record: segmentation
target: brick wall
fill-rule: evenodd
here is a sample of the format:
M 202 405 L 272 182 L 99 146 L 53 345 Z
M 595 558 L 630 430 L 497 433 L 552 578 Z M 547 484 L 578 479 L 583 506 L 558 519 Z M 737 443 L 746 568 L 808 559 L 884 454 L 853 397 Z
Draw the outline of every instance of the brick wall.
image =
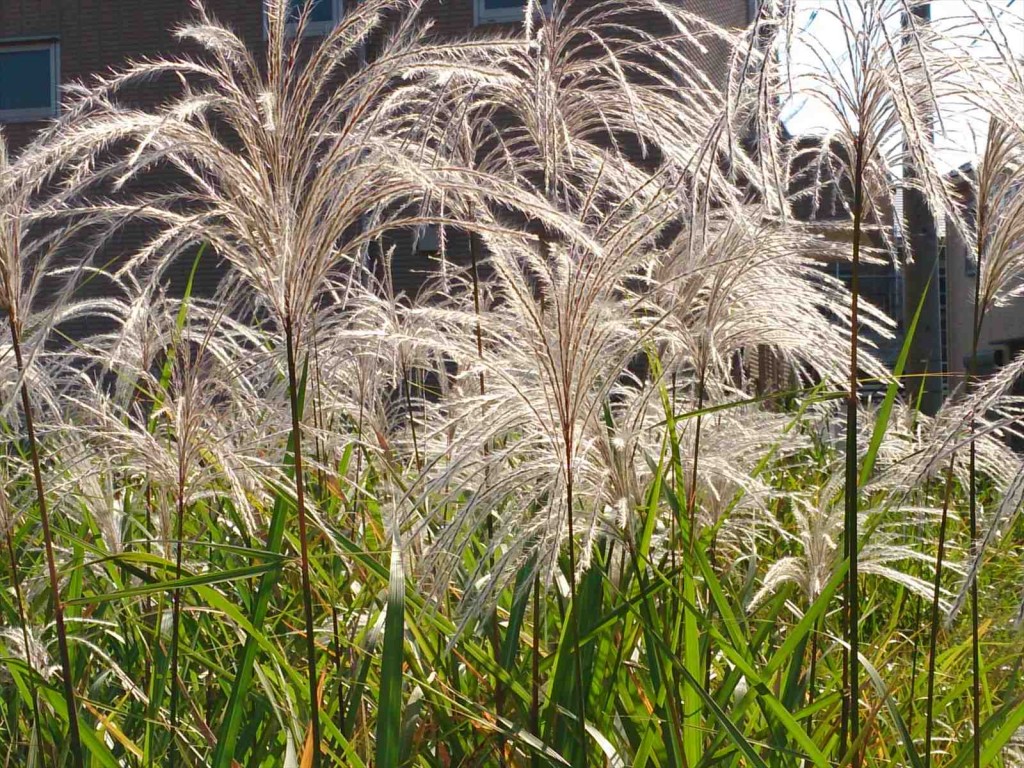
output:
M 191 14 L 188 0 L 3 0 L 0 4 L 0 46 L 4 41 L 38 38 L 58 38 L 60 47 L 60 75 L 63 82 L 88 80 L 91 75 L 119 66 L 129 59 L 174 51 L 173 29 Z M 207 0 L 207 6 L 214 15 L 255 45 L 262 39 L 260 0 Z M 463 35 L 473 28 L 475 0 L 427 0 L 424 13 L 433 19 L 437 33 L 447 36 Z M 725 27 L 742 27 L 748 22 L 749 0 L 685 0 L 683 7 Z M 37 126 L 31 123 L 5 124 L 5 131 L 15 144 L 24 141 Z M 709 55 L 709 67 L 722 65 Z
M 59 40 L 59 75 L 62 83 L 88 81 L 92 76 L 121 66 L 130 59 L 155 57 L 180 50 L 172 35 L 175 28 L 192 14 L 189 0 L 0 0 L 0 47 L 6 41 L 47 38 Z M 207 7 L 216 18 L 230 26 L 255 47 L 263 40 L 261 0 L 207 0 Z M 474 28 L 474 0 L 427 0 L 423 12 L 433 19 L 436 33 L 448 37 L 464 36 Z M 747 23 L 749 0 L 684 0 L 683 7 L 725 27 L 741 27 Z M 401 289 L 414 290 L 424 267 L 422 255 L 412 252 L 411 239 L 408 244 L 401 242 L 396 257 L 396 282 Z M 41 123 L 20 122 L 2 126 L 14 151 L 28 140 Z M 214 258 L 207 257 L 199 275 L 200 292 L 209 293 L 217 282 L 221 267 Z M 141 106 L 158 103 L 167 91 L 156 82 L 134 96 Z M 124 233 L 111 247 L 128 254 L 144 237 L 138 228 Z M 186 258 L 170 276 L 173 291 L 183 285 L 192 261 Z M 706 57 L 707 69 L 724 77 L 724 56 L 712 49 Z M 158 178 L 151 181 L 150 188 L 161 184 Z

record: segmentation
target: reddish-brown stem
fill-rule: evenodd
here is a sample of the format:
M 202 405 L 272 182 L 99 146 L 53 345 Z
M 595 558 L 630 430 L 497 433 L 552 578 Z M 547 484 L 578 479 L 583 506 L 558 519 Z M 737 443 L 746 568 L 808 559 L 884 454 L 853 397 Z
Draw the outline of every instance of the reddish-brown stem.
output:
M 317 768 L 320 762 L 321 741 L 317 684 L 316 658 L 311 588 L 309 570 L 307 527 L 304 494 L 303 465 L 298 390 L 298 378 L 296 372 L 293 324 L 288 318 L 285 323 L 287 365 L 294 451 L 294 466 L 296 501 L 299 528 L 301 576 L 305 625 L 309 702 L 311 721 L 312 743 L 312 767 Z
M 62 670 L 64 695 L 68 713 L 68 727 L 72 760 L 76 768 L 83 768 L 84 761 L 78 723 L 76 700 L 72 678 L 72 671 L 58 577 L 56 567 L 38 449 L 19 334 L 19 321 L 12 306 L 8 311 L 13 349 L 18 373 L 21 378 L 21 398 L 26 431 L 43 534 L 49 581 L 53 601 L 55 622 Z
M 178 721 L 178 684 L 179 628 L 180 624 L 181 592 L 180 588 L 174 588 L 172 595 L 172 623 L 170 679 L 171 692 L 170 707 L 170 720 L 172 739 L 176 736 Z M 182 549 L 185 483 L 183 459 L 179 458 L 178 482 L 176 511 L 175 558 L 175 580 L 180 582 L 182 571 Z M 173 745 L 169 764 L 173 766 L 176 762 Z

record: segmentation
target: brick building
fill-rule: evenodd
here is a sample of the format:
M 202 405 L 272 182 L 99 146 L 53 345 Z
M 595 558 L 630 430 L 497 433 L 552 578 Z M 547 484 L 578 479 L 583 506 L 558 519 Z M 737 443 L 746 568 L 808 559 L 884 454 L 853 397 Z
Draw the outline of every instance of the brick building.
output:
M 979 274 L 977 256 L 951 221 L 947 221 L 945 229 L 945 249 L 942 265 L 941 297 L 944 319 L 942 342 L 947 363 L 948 387 L 951 391 L 963 382 L 971 364 L 975 310 L 974 298 Z M 987 310 L 978 340 L 976 373 L 983 376 L 994 373 L 1024 351 L 1024 301 L 1016 298 Z M 976 172 L 973 166 L 967 164 L 951 174 L 962 203 L 970 212 L 976 209 L 975 191 L 969 181 L 973 181 Z M 1024 382 L 1018 382 L 1014 394 L 1024 394 Z
M 63 83 L 88 80 L 91 75 L 122 65 L 130 59 L 170 53 L 175 49 L 172 30 L 192 13 L 189 0 L 0 0 L 0 122 L 14 147 L 26 140 L 42 121 L 56 114 L 59 108 L 59 86 Z M 465 35 L 475 27 L 517 23 L 522 17 L 525 0 L 427 0 L 423 11 L 435 20 L 436 33 L 451 36 Z M 261 0 L 205 0 L 210 12 L 257 46 L 265 36 Z M 684 0 L 683 6 L 722 26 L 736 28 L 749 23 L 756 0 Z M 321 34 L 339 19 L 348 0 L 315 0 L 308 35 Z M 707 57 L 710 66 L 724 68 L 726 61 L 712 52 Z
M 133 59 L 158 57 L 179 51 L 173 30 L 193 14 L 190 0 L 0 0 L 0 126 L 14 151 L 30 139 L 36 130 L 60 110 L 60 85 L 88 81 L 92 76 L 121 66 Z M 478 29 L 509 27 L 522 21 L 526 0 L 425 0 L 422 13 L 432 19 L 434 33 L 446 37 L 463 37 Z M 254 48 L 260 47 L 265 37 L 264 0 L 204 0 L 213 16 L 237 31 Z M 685 9 L 698 12 L 716 24 L 731 28 L 745 27 L 752 18 L 756 0 L 677 0 Z M 409 240 L 394 251 L 394 275 L 397 289 L 414 292 L 428 263 L 424 248 Z M 340 19 L 349 0 L 312 0 L 311 21 L 305 33 L 312 38 L 323 34 Z M 216 259 L 204 258 L 198 273 L 198 291 L 209 294 L 223 273 Z M 703 57 L 712 77 L 724 83 L 728 56 L 712 47 Z M 134 95 L 139 104 L 159 104 L 167 94 L 160 83 L 151 84 L 148 91 Z M 142 232 L 122 232 L 114 248 L 128 254 L 142 241 Z M 170 273 L 172 293 L 181 288 L 192 262 L 182 263 Z M 663 23 L 666 35 L 672 32 L 667 22 L 651 13 L 651 24 Z

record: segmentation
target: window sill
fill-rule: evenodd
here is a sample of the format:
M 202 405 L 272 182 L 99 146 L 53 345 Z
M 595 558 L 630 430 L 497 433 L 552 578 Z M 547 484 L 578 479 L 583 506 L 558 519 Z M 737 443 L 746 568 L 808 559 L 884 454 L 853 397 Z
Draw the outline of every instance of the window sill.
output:
M 325 37 L 338 25 L 337 21 L 329 22 L 312 22 L 306 25 L 301 36 L 302 38 Z M 294 24 L 290 24 L 285 26 L 285 33 L 287 37 L 294 38 L 298 36 L 298 27 Z
M 520 24 L 524 22 L 526 4 L 521 8 L 504 9 L 487 11 L 482 7 L 482 0 L 476 0 L 474 7 L 474 26 L 483 26 L 509 24 Z M 551 9 L 549 2 L 543 2 L 540 7 L 545 16 L 550 15 Z
M 0 124 L 11 124 L 35 122 L 42 122 L 56 118 L 59 115 L 55 109 L 49 107 L 47 108 L 11 110 L 0 110 Z
M 503 24 L 522 23 L 524 19 L 524 15 L 520 13 L 516 15 L 489 15 L 477 17 L 475 21 L 475 26 L 482 26 Z

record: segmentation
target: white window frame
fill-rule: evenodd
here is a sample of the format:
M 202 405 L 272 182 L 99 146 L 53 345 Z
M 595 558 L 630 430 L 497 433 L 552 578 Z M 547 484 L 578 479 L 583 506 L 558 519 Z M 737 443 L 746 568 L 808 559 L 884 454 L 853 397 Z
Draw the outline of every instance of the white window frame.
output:
M 514 8 L 487 10 L 485 0 L 474 0 L 474 26 L 480 25 L 519 22 L 523 21 L 526 4 L 521 8 Z M 539 4 L 545 14 L 549 14 L 551 10 L 551 0 L 542 0 Z
M 59 43 L 56 39 L 23 39 L 11 40 L 0 40 L 0 53 L 12 53 L 32 51 L 48 50 L 50 54 L 50 105 L 46 107 L 13 109 L 0 109 L 0 124 L 5 123 L 30 122 L 49 119 L 55 117 L 59 114 L 60 103 L 59 98 L 60 66 Z
M 344 11 L 344 0 L 331 0 L 333 19 L 327 22 L 321 22 L 313 21 L 308 23 L 303 31 L 303 37 L 327 36 L 340 22 Z M 268 27 L 265 7 L 261 1 L 264 40 L 268 35 Z M 290 23 L 285 27 L 287 36 L 294 36 L 297 32 L 298 24 Z

